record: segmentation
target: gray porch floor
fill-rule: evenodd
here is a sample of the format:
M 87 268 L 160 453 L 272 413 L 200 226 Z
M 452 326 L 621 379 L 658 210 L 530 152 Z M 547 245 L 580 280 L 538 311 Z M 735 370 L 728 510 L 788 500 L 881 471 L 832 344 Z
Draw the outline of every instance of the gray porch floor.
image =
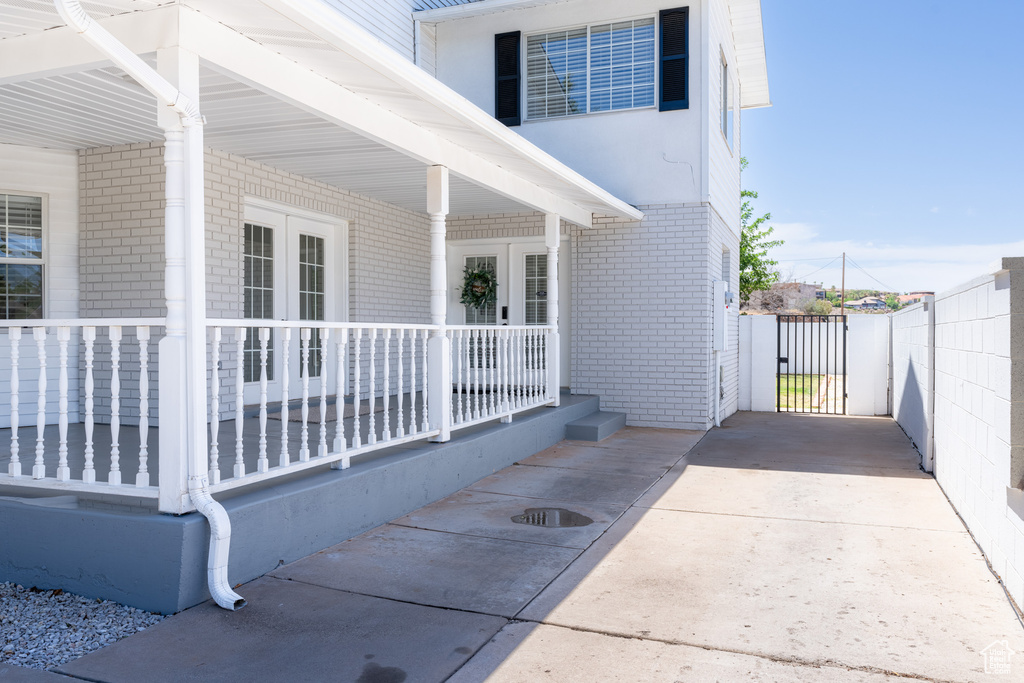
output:
M 781 680 L 880 681 L 908 677 L 929 680 L 995 680 L 984 673 L 983 650 L 997 641 L 1024 653 L 1024 631 L 994 576 L 932 478 L 918 470 L 919 457 L 891 419 L 740 413 L 704 437 L 694 432 L 628 428 L 598 444 L 565 441 L 446 498 L 238 588 L 250 606 L 233 614 L 206 603 L 165 620 L 157 626 L 61 667 L 61 673 L 91 681 L 280 680 L 396 681 L 572 681 Z M 509 518 L 533 507 L 563 507 L 591 517 L 593 524 L 572 529 L 514 525 Z M 1014 660 L 1012 680 L 1021 679 L 1024 663 Z

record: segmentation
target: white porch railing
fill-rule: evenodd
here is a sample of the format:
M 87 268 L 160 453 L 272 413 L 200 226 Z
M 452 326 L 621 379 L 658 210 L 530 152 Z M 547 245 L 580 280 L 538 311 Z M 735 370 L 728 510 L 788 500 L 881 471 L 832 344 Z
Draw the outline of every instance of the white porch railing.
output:
M 451 344 L 453 385 L 452 430 L 497 418 L 507 418 L 515 413 L 552 402 L 547 362 L 549 343 L 554 328 L 533 326 L 503 327 L 479 326 L 450 326 L 445 329 Z
M 158 488 L 151 484 L 149 465 L 150 383 L 151 358 L 155 349 L 152 328 L 162 328 L 163 319 L 81 319 L 77 320 L 0 321 L 10 361 L 7 391 L 0 395 L 0 405 L 6 404 L 9 430 L 8 464 L 0 473 L 0 485 L 55 489 L 71 492 L 90 491 L 144 498 L 157 498 Z M 122 472 L 122 427 L 138 431 L 131 438 L 133 472 Z M 81 422 L 85 431 L 70 438 L 70 424 Z M 34 430 L 34 443 L 26 443 L 26 429 Z M 123 396 L 133 405 L 130 414 L 124 411 Z
M 482 327 L 246 320 L 207 320 L 207 395 L 208 475 L 212 492 L 225 491 L 328 464 L 343 470 L 355 456 L 411 441 L 442 438 L 452 431 L 556 402 L 548 359 L 555 340 L 553 327 Z M 159 366 L 157 336 L 163 336 L 164 319 L 0 321 L 0 348 L 6 341 L 10 358 L 9 384 L 0 383 L 0 420 L 9 414 L 7 454 L 1 443 L 0 485 L 145 498 L 173 501 L 171 512 L 188 510 L 186 469 L 169 463 L 183 461 L 184 450 L 160 455 L 154 428 Z M 443 341 L 450 350 L 450 363 L 439 363 L 435 352 Z M 432 409 L 430 397 L 450 403 L 450 410 Z M 182 425 L 159 425 L 176 433 L 185 433 Z

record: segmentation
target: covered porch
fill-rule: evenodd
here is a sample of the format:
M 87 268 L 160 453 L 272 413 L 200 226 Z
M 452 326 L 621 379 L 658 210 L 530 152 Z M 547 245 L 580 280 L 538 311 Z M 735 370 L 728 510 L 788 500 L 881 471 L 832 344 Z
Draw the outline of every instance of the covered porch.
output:
M 114 0 L 105 14 L 91 17 L 70 1 L 62 17 L 43 0 L 5 27 L 0 46 L 0 158 L 0 191 L 7 197 L 38 199 L 38 225 L 5 225 L 7 235 L 29 235 L 39 245 L 16 265 L 40 269 L 41 304 L 30 316 L 0 321 L 9 379 L 0 389 L 3 414 L 0 495 L 24 498 L 69 494 L 103 505 L 181 514 L 196 510 L 217 515 L 211 495 L 235 495 L 331 467 L 345 469 L 358 457 L 417 441 L 447 442 L 453 433 L 560 403 L 558 251 L 562 221 L 586 229 L 595 213 L 636 220 L 641 214 L 532 146 L 326 6 L 294 2 L 215 2 L 146 7 Z M 547 280 L 546 321 L 527 325 L 451 325 L 446 229 L 450 217 L 522 214 L 542 215 Z M 32 187 L 34 160 L 61 151 L 77 154 L 78 219 L 55 231 L 48 221 L 64 197 Z M 226 536 L 213 529 L 210 568 L 226 573 Z M 295 256 L 286 264 L 270 263 L 270 254 Z

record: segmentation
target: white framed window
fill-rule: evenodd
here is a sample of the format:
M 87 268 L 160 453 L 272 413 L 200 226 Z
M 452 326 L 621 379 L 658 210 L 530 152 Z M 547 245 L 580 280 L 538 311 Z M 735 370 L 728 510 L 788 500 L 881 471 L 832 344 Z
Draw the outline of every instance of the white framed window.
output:
M 655 18 L 650 17 L 610 23 L 598 24 L 527 36 L 526 79 L 527 119 L 541 119 L 654 106 L 656 101 L 655 58 Z
M 723 53 L 721 60 L 721 131 L 731 150 L 733 148 L 734 126 L 734 99 L 732 91 L 732 84 L 729 71 L 728 64 Z
M 42 319 L 44 312 L 44 203 L 42 195 L 10 194 L 0 193 L 0 319 Z

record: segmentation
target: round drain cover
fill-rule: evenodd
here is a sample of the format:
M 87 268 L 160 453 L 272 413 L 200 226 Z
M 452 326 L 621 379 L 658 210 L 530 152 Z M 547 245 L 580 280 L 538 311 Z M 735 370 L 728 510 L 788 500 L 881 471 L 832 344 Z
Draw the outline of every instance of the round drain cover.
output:
M 593 520 L 586 516 L 576 512 L 561 508 L 530 508 L 525 510 L 524 514 L 511 517 L 511 521 L 518 524 L 522 524 L 545 527 L 580 527 L 592 524 Z

